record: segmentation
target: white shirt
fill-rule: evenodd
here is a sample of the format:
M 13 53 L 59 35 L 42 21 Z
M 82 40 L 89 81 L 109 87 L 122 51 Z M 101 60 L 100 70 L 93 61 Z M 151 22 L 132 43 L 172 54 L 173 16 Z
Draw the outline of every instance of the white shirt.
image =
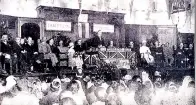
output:
M 145 46 L 141 46 L 143 47 L 140 47 L 140 54 L 146 54 L 147 52 L 150 53 L 152 52 L 150 51 L 149 47 Z

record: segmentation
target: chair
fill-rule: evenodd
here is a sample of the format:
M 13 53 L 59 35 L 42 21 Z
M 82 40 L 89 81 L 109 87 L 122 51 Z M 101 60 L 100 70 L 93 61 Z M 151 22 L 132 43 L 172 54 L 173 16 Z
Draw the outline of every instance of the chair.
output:
M 67 67 L 68 65 L 68 55 L 67 57 L 68 53 L 69 52 L 61 52 L 59 55 L 59 66 L 62 67 Z

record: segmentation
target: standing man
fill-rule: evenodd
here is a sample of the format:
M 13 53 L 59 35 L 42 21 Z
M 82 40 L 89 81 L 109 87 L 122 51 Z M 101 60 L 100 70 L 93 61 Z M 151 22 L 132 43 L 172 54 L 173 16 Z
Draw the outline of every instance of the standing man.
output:
M 97 33 L 97 35 L 96 35 L 92 38 L 90 42 L 91 42 L 90 45 L 91 43 L 91 47 L 100 48 L 104 46 L 105 46 L 105 44 L 104 40 L 102 36 L 102 32 L 100 29 Z

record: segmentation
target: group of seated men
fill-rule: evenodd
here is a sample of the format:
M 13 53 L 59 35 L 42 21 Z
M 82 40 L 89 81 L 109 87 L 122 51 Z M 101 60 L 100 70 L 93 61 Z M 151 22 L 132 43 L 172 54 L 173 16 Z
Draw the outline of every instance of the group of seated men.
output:
M 19 68 L 21 67 L 20 65 L 25 65 L 25 64 L 29 65 L 30 68 L 33 63 L 33 59 L 38 55 L 37 47 L 35 46 L 31 37 L 30 36 L 26 42 L 25 41 L 24 39 L 16 38 L 15 41 L 9 39 L 7 34 L 6 36 L 6 34 L 2 36 L 1 43 L 1 65 L 2 69 L 3 69 L 7 70 L 2 72 L 11 74 L 13 73 L 12 69 L 17 68 L 20 70 L 21 69 L 27 69 L 25 68 Z M 16 62 L 18 65 L 14 65 Z M 28 66 L 24 66 L 22 67 L 26 67 Z M 18 67 L 13 67 L 16 66 Z
M 22 39 L 18 37 L 13 40 L 10 37 L 9 39 L 7 34 L 6 36 L 6 34 L 2 36 L 1 43 L 0 58 L 1 56 L 1 72 L 11 74 L 15 73 L 34 72 L 41 67 L 46 66 L 42 63 L 46 61 L 45 60 L 50 61 L 50 64 L 48 64 L 49 68 L 53 68 L 54 69 L 59 65 L 60 55 L 62 53 L 66 54 L 64 53 L 68 52 L 67 56 L 68 55 L 73 56 L 69 58 L 72 58 L 74 57 L 76 52 L 80 52 L 84 51 L 80 48 L 81 46 L 77 44 L 70 43 L 69 46 L 65 47 L 62 40 L 59 41 L 59 45 L 55 45 L 54 40 L 53 38 L 47 40 L 45 36 L 41 41 L 39 38 L 37 43 L 30 37 Z M 74 55 L 70 54 L 72 53 L 72 48 L 74 48 Z M 77 43 L 80 43 L 81 40 L 78 40 Z M 71 63 L 71 59 L 69 60 Z

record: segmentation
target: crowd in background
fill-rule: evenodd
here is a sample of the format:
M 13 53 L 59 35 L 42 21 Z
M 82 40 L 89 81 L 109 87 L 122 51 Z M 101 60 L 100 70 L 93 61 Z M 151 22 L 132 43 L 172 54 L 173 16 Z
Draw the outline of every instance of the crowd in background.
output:
M 124 73 L 121 79 L 116 81 L 109 81 L 99 76 L 80 75 L 70 76 L 65 75 L 61 78 L 56 77 L 52 78 L 46 77 L 35 78 L 29 77 L 18 77 L 10 76 L 6 78 L 1 78 L 0 85 L 0 104 L 3 105 L 195 105 L 195 84 L 194 79 L 189 76 L 185 76 L 181 82 L 177 82 L 174 80 L 170 80 L 166 81 L 162 78 L 162 74 L 160 72 L 156 71 L 153 75 L 154 78 L 150 78 L 148 71 L 144 70 L 136 70 L 135 73 L 124 72 Z

